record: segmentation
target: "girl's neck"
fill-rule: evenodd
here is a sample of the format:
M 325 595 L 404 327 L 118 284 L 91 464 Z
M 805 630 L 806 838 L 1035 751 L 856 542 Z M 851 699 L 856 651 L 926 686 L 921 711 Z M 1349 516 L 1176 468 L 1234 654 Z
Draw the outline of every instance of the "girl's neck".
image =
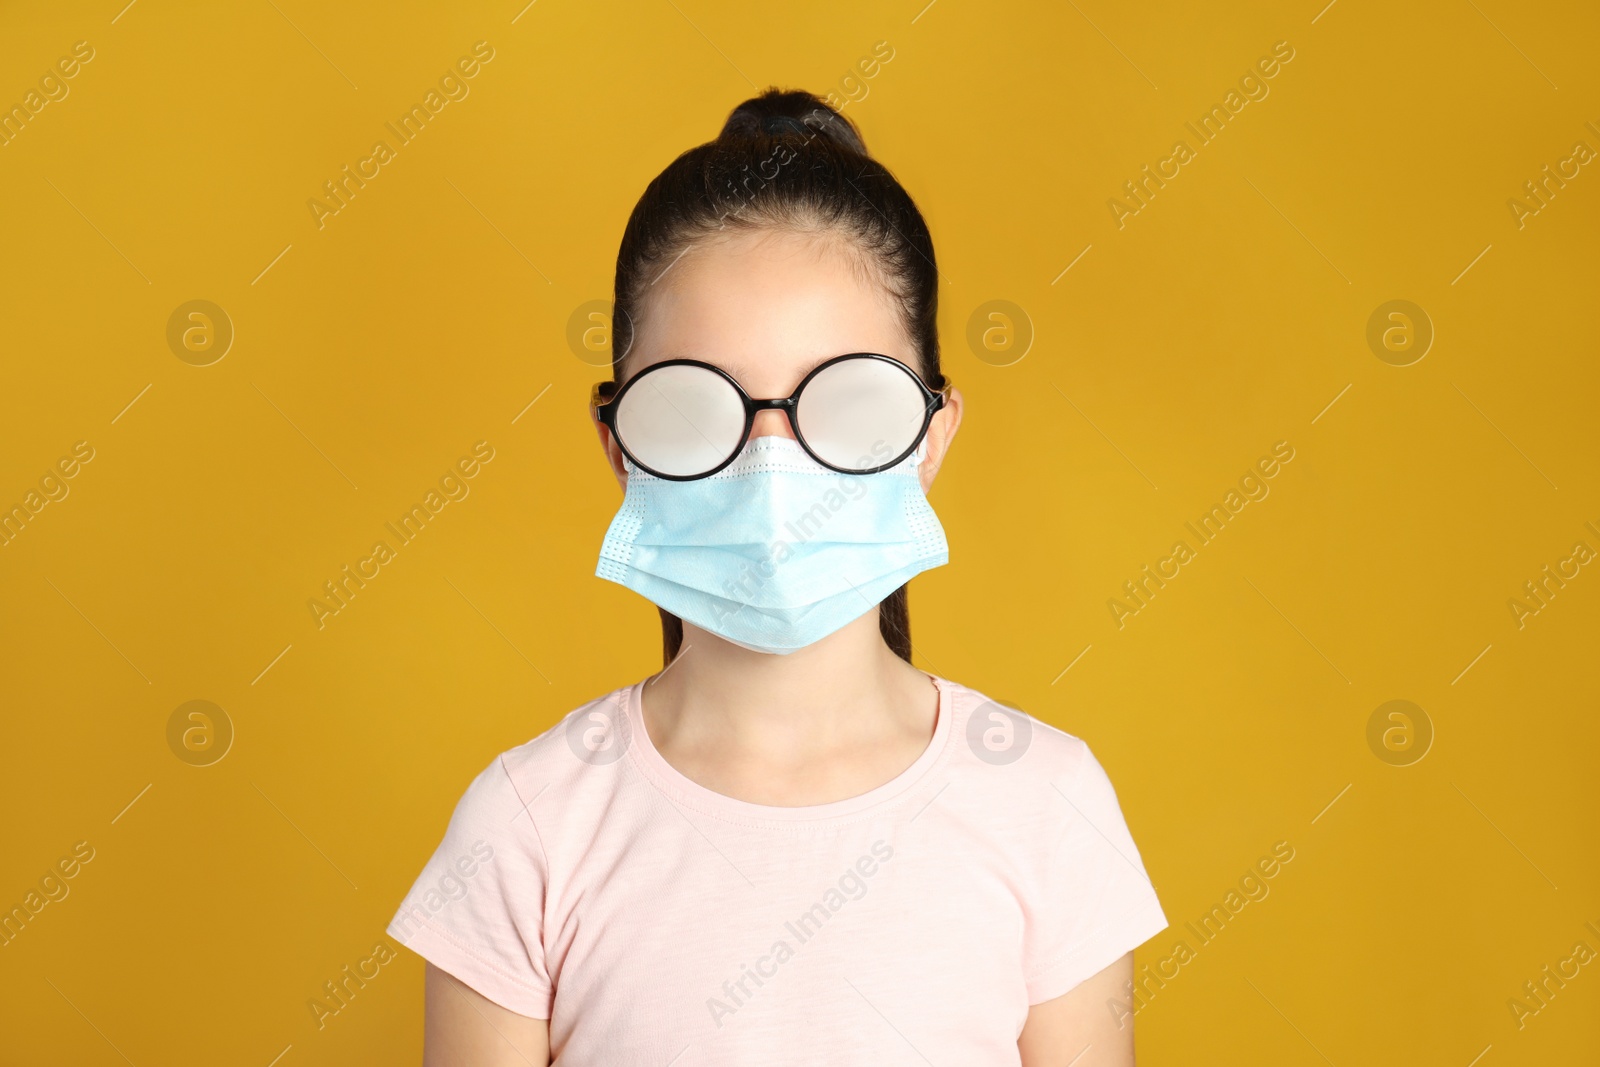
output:
M 784 656 L 749 651 L 686 623 L 679 654 L 669 667 L 645 683 L 641 707 L 652 743 L 675 769 L 710 789 L 741 799 L 781 806 L 819 804 L 858 795 L 886 782 L 915 761 L 930 741 L 936 721 L 938 696 L 929 676 L 895 655 L 881 639 L 876 608 L 825 639 Z

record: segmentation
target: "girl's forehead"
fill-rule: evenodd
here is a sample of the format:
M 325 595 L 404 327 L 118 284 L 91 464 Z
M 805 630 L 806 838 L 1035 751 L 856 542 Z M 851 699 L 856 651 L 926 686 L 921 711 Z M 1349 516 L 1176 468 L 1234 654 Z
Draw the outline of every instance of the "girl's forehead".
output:
M 897 305 L 885 287 L 857 263 L 855 253 L 837 241 L 823 241 L 807 234 L 763 233 L 719 238 L 688 249 L 645 294 L 629 361 L 631 373 L 670 358 L 693 358 L 719 365 L 752 391 L 792 388 L 806 372 L 827 358 L 849 352 L 876 352 L 915 362 Z

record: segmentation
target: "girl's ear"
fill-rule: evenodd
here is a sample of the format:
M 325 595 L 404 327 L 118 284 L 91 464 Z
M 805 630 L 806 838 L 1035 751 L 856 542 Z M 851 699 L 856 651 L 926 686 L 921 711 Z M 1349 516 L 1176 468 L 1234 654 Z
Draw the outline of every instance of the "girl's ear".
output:
M 627 472 L 622 451 L 610 429 L 599 419 L 596 411 L 591 405 L 588 410 L 598 435 L 602 451 L 620 487 L 626 492 L 627 480 Z
M 925 439 L 926 454 L 919 468 L 919 476 L 924 493 L 928 493 L 961 423 L 963 398 L 959 388 L 952 388 L 945 404 L 932 418 Z

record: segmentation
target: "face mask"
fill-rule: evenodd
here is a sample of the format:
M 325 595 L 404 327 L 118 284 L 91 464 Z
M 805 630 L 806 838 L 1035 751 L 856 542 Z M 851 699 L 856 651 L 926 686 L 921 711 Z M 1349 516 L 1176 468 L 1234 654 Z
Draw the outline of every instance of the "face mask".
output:
M 752 438 L 730 465 L 709 477 L 684 482 L 657 478 L 628 463 L 626 496 L 604 539 L 596 576 L 624 585 L 687 622 L 754 651 L 785 654 L 820 640 L 867 612 L 914 575 L 948 562 L 948 551 L 943 529 L 924 496 L 917 473 L 926 442 L 897 466 L 869 475 L 840 474 L 818 464 L 792 438 L 770 436 Z

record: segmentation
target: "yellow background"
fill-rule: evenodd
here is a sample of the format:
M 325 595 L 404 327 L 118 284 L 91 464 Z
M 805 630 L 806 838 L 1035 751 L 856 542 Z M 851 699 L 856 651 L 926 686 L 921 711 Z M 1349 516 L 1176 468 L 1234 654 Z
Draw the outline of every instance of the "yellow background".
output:
M 1595 301 L 1600 175 L 1592 162 L 1520 229 L 1506 202 L 1583 140 L 1600 150 L 1596 11 L 1583 3 L 1128 5 L 847 3 L 755 13 L 732 2 L 320 5 L 293 0 L 217 5 L 109 1 L 0 10 L 0 103 L 17 101 L 80 39 L 95 56 L 1 153 L 4 390 L 0 390 L 0 504 L 9 509 L 80 439 L 96 455 L 0 554 L 4 636 L 1 903 L 8 909 L 82 839 L 96 856 L 0 955 L 0 1060 L 9 1064 L 415 1063 L 421 1036 L 421 960 L 405 951 L 320 1030 L 306 1002 L 374 946 L 472 774 L 573 707 L 660 666 L 655 609 L 592 571 L 618 497 L 583 412 L 593 368 L 567 344 L 573 309 L 607 295 L 623 221 L 648 180 L 768 83 L 835 93 L 879 40 L 895 51 L 844 110 L 927 213 L 941 260 L 944 363 L 968 398 L 967 423 L 931 498 L 950 535 L 951 563 L 914 583 L 917 662 L 1086 738 L 1106 765 L 1173 927 L 1138 952 L 1151 964 L 1280 840 L 1296 858 L 1137 1015 L 1141 1063 L 1509 1065 L 1592 1062 L 1600 1052 L 1600 966 L 1591 962 L 1519 1029 L 1506 1003 L 1600 925 L 1595 756 L 1600 575 L 1592 562 L 1521 629 L 1506 603 L 1581 540 L 1598 551 Z M 307 605 L 480 439 L 496 450 L 469 489 L 320 630 Z M 1280 439 L 1296 454 L 1222 533 L 1119 630 L 1106 605 Z M 321 230 L 306 205 L 481 39 L 495 58 Z M 1437 334 L 1423 360 L 1393 367 L 1367 347 L 1367 318 L 1391 298 L 1424 308 Z M 224 708 L 237 734 L 220 763 L 190 767 L 167 746 L 168 717 L 195 698 Z M 193 367 L 168 349 L 167 319 L 193 298 L 223 307 L 237 334 L 219 363 Z M 1367 746 L 1368 717 L 1393 698 L 1420 705 L 1436 734 L 1421 762 L 1393 767 Z M 1295 55 L 1210 145 L 1185 130 L 1281 40 Z M 1036 336 L 1019 362 L 967 346 L 968 318 L 990 299 L 1019 305 Z M 1119 230 L 1106 203 L 1182 137 L 1197 156 Z

